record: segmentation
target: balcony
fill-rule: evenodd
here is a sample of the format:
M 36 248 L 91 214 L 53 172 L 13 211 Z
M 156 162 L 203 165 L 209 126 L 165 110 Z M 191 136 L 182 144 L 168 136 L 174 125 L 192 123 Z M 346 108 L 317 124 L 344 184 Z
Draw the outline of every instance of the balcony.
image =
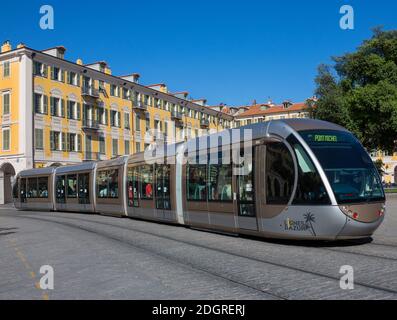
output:
M 203 128 L 208 128 L 209 126 L 209 120 L 205 119 L 201 119 L 200 122 L 200 126 Z
M 85 97 L 99 98 L 100 96 L 99 90 L 95 88 L 87 86 L 83 86 L 82 89 L 82 96 Z
M 171 117 L 173 120 L 177 120 L 181 121 L 183 118 L 183 116 L 181 112 L 176 111 L 172 111 L 171 116 Z
M 98 152 L 85 152 L 83 157 L 83 161 L 96 161 L 100 160 L 100 153 Z
M 132 106 L 133 109 L 139 111 L 146 111 L 147 109 L 147 104 L 143 103 L 145 102 L 139 101 L 133 101 Z
M 89 119 L 83 119 L 82 128 L 84 130 L 98 130 L 99 128 L 99 122 L 95 120 Z

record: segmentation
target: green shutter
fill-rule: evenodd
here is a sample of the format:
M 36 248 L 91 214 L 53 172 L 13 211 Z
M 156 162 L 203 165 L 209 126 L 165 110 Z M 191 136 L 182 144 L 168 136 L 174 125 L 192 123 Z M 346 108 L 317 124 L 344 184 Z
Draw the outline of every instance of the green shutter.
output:
M 61 76 L 61 82 L 65 82 L 65 71 L 64 70 L 60 70 Z
M 80 75 L 78 74 L 76 75 L 77 81 L 77 86 L 80 86 Z
M 77 120 L 81 120 L 81 104 L 79 103 L 77 103 Z
M 68 150 L 66 148 L 66 133 L 64 132 L 62 132 L 62 150 L 64 151 Z
M 67 71 L 66 70 L 67 78 L 67 83 L 70 84 L 71 84 L 71 72 Z
M 77 135 L 78 145 L 78 151 L 81 152 L 82 148 L 81 147 L 81 143 L 82 139 L 81 134 L 79 134 Z
M 44 95 L 43 104 L 43 112 L 44 114 L 48 114 L 48 96 L 46 95 Z
M 42 76 L 46 78 L 48 77 L 48 65 L 44 64 L 43 65 L 43 71 Z
M 66 105 L 67 103 L 66 109 L 67 107 L 67 111 L 66 113 L 67 115 L 67 119 L 71 119 L 72 118 L 71 115 L 71 101 L 67 100 Z
M 53 150 L 55 149 L 54 140 L 54 132 L 52 131 L 50 131 L 50 149 Z
M 53 117 L 55 114 L 55 101 L 54 97 L 50 97 L 50 113 Z
M 61 117 L 65 117 L 65 100 L 63 99 L 61 99 Z
M 53 66 L 51 66 L 51 79 L 53 80 L 57 79 L 55 77 L 55 67 Z
M 67 151 L 71 151 L 70 144 L 70 133 L 67 133 L 66 136 L 66 149 Z

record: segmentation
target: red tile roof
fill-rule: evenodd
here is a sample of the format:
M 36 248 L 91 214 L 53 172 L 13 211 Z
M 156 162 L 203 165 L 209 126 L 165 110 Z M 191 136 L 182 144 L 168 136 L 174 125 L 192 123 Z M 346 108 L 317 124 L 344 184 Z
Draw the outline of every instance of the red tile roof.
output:
M 307 107 L 306 105 L 303 101 L 302 103 L 295 103 L 291 104 L 288 108 L 285 108 L 284 105 L 276 105 L 262 104 L 258 104 L 250 106 L 248 110 L 236 116 L 236 118 L 242 118 L 254 116 L 264 116 L 274 114 L 303 111 L 308 108 Z

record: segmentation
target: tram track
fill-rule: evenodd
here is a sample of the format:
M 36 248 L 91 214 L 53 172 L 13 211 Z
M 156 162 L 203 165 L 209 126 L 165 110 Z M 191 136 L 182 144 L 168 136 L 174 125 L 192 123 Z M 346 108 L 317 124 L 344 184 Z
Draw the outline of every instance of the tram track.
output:
M 257 258 L 241 254 L 218 248 L 211 247 L 207 245 L 200 244 L 185 240 L 177 239 L 176 238 L 134 228 L 106 222 L 73 217 L 55 216 L 50 214 L 33 217 L 30 215 L 16 215 L 16 217 L 38 220 L 46 222 L 54 223 L 69 227 L 76 228 L 87 232 L 91 232 L 104 237 L 133 246 L 142 250 L 150 251 L 151 254 L 155 254 L 172 261 L 186 265 L 192 268 L 209 274 L 216 277 L 219 277 L 225 280 L 230 281 L 273 296 L 278 299 L 286 299 L 287 297 L 275 294 L 266 290 L 263 290 L 254 286 L 231 279 L 210 271 L 205 268 L 201 268 L 183 261 L 179 261 L 167 255 L 149 250 L 143 246 L 138 246 L 130 241 L 121 237 L 109 235 L 108 232 L 98 231 L 91 227 L 84 227 L 71 222 L 55 220 L 53 218 L 65 219 L 71 221 L 91 223 L 125 230 L 135 232 L 165 240 L 171 241 L 212 251 L 220 254 L 224 254 L 254 262 L 266 264 L 279 268 L 284 268 L 295 272 L 299 272 L 314 276 L 336 281 L 340 280 L 339 278 L 331 275 L 285 264 L 269 260 Z M 392 289 L 359 281 L 355 281 L 356 285 L 369 289 L 385 292 L 392 294 L 397 294 L 397 290 Z M 352 253 L 333 249 L 323 248 L 332 251 L 378 258 L 386 258 L 384 257 L 378 257 L 357 253 Z M 396 259 L 388 259 L 393 261 Z

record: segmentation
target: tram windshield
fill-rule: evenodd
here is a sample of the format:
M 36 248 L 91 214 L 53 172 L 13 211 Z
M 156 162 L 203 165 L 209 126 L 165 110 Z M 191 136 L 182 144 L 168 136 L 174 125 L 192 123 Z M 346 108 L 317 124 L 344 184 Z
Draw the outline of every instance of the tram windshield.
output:
M 302 137 L 308 144 L 314 153 L 324 170 L 330 183 L 338 203 L 351 203 L 377 201 L 385 199 L 378 172 L 371 159 L 367 153 L 358 141 L 351 133 L 347 132 L 331 130 L 308 130 L 299 132 Z

